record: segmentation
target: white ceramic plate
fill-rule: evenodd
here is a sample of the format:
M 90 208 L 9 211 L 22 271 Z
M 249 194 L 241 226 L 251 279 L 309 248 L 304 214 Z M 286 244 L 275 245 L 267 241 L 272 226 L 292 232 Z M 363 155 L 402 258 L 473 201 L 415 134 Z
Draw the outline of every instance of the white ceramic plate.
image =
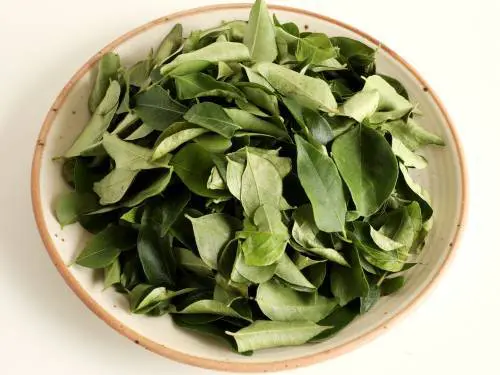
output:
M 396 294 L 382 300 L 368 313 L 358 318 L 333 338 L 323 343 L 259 351 L 250 357 L 240 356 L 213 342 L 177 328 L 168 316 L 153 318 L 129 313 L 128 304 L 123 296 L 110 290 L 102 292 L 102 281 L 97 279 L 92 271 L 78 266 L 67 267 L 89 236 L 79 225 L 68 226 L 62 231 L 51 210 L 55 197 L 68 189 L 61 177 L 61 165 L 51 159 L 64 153 L 88 120 L 87 100 L 96 70 L 96 63 L 102 54 L 112 50 L 121 56 L 123 64 L 132 64 L 147 55 L 151 47 L 155 47 L 176 22 L 182 23 L 185 31 L 215 26 L 223 20 L 248 19 L 250 4 L 206 7 L 183 12 L 151 22 L 126 34 L 110 44 L 87 62 L 67 84 L 51 108 L 41 130 L 34 158 L 32 174 L 32 196 L 35 215 L 41 236 L 54 263 L 69 285 L 88 307 L 115 329 L 146 348 L 173 359 L 202 367 L 235 371 L 270 371 L 301 366 L 329 358 L 350 350 L 381 332 L 417 302 L 436 280 L 449 260 L 458 237 L 464 216 L 466 195 L 464 166 L 457 137 L 445 111 L 434 93 L 413 69 L 397 55 L 382 45 L 377 56 L 377 71 L 393 76 L 402 82 L 424 114 L 421 125 L 444 138 L 446 148 L 427 148 L 425 155 L 429 162 L 428 168 L 414 176 L 430 193 L 435 211 L 435 223 L 424 250 L 420 265 L 410 272 L 406 286 Z M 379 42 L 351 27 L 323 16 L 300 10 L 277 6 L 269 8 L 283 21 L 293 21 L 300 27 L 334 36 L 346 36 L 360 40 L 373 47 L 378 47 Z

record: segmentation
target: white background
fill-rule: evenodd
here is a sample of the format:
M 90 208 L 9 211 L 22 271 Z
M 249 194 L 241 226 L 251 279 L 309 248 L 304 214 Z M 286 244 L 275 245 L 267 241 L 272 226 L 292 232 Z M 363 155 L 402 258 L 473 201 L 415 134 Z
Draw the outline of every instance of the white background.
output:
M 454 262 L 435 290 L 417 310 L 387 333 L 369 344 L 339 358 L 310 367 L 288 372 L 295 375 L 312 373 L 389 375 L 394 374 L 499 374 L 498 357 L 500 330 L 500 245 L 499 241 L 500 105 L 500 0 L 335 0 L 297 1 L 271 1 L 303 8 L 330 16 L 354 25 L 374 36 L 398 52 L 421 72 L 440 96 L 450 112 L 463 142 L 469 167 L 470 202 L 468 223 Z M 96 0 L 74 1 L 65 0 L 15 1 L 0 0 L 0 375 L 34 374 L 68 375 L 215 374 L 176 363 L 144 350 L 118 334 L 92 314 L 66 286 L 47 256 L 37 233 L 31 210 L 29 176 L 32 153 L 39 128 L 49 106 L 69 78 L 88 58 L 107 43 L 136 26 L 172 12 L 210 3 L 202 0 Z

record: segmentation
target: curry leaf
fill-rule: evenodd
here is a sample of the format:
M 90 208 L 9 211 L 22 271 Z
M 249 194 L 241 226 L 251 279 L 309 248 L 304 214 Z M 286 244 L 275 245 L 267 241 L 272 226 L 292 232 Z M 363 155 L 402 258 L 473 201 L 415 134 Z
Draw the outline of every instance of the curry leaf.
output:
M 112 225 L 90 239 L 85 246 L 76 259 L 75 263 L 82 266 L 90 268 L 104 268 L 112 264 L 122 251 L 128 250 L 135 246 L 136 233 L 134 230 L 124 227 Z
M 222 107 L 214 103 L 208 102 L 204 102 L 202 103 L 196 104 L 192 107 L 189 110 L 184 116 L 185 119 L 190 122 L 215 132 L 227 138 L 231 138 L 234 134 L 236 130 L 242 128 L 238 125 L 227 115 Z
M 360 124 L 340 136 L 332 144 L 332 155 L 342 177 L 346 183 L 350 191 L 357 210 L 362 216 L 368 216 L 376 212 L 389 197 L 395 186 L 398 174 L 397 161 L 387 141 L 377 131 Z
M 296 135 L 295 140 L 297 147 L 297 168 L 300 181 L 312 205 L 315 221 L 318 228 L 326 232 L 344 231 L 345 214 L 347 210 L 344 195 L 342 183 L 337 169 L 332 159 L 325 155 L 313 146 L 305 141 L 302 137 Z
M 317 325 L 311 322 L 294 322 L 293 325 L 288 322 L 267 321 L 259 320 L 253 323 L 249 326 L 233 333 L 229 332 L 227 333 L 235 338 L 239 352 L 245 352 L 250 350 L 254 350 L 274 347 L 285 346 L 300 345 L 305 343 L 312 338 L 329 328 Z
M 222 249 L 234 236 L 235 231 L 241 228 L 241 222 L 235 218 L 225 214 L 216 213 L 203 216 L 196 218 L 189 217 L 193 227 L 196 242 L 201 259 L 210 267 L 213 269 L 217 269 L 217 258 L 219 253 Z
M 109 52 L 109 53 L 104 54 L 99 62 L 97 77 L 89 97 L 88 106 L 91 113 L 95 112 L 97 108 L 105 96 L 111 81 L 113 81 L 117 79 L 120 66 L 120 58 L 117 54 Z
M 243 43 L 248 47 L 252 60 L 257 61 L 274 61 L 277 56 L 277 49 L 275 39 L 275 35 L 274 26 L 270 17 L 266 4 L 264 0 L 256 0 L 251 10 L 248 23 L 246 27 Z

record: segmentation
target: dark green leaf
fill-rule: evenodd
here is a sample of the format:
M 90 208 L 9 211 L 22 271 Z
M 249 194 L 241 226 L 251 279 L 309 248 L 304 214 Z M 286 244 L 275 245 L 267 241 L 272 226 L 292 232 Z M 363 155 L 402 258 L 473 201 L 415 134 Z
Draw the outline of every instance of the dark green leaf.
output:
M 332 144 L 332 155 L 343 179 L 346 183 L 350 191 L 357 210 L 362 216 L 369 216 L 377 211 L 388 198 L 394 189 L 398 174 L 397 162 L 389 144 L 377 131 L 360 124 L 340 136 Z
M 76 259 L 75 263 L 82 266 L 90 268 L 104 268 L 112 264 L 121 252 L 135 247 L 136 233 L 133 229 L 114 225 L 105 229 L 91 238 L 87 243 Z

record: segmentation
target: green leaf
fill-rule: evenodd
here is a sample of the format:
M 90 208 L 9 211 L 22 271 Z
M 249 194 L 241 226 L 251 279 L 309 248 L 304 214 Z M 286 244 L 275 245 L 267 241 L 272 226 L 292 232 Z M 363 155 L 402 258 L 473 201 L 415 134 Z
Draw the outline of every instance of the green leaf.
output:
M 370 226 L 370 234 L 372 239 L 377 246 L 381 249 L 387 251 L 391 251 L 403 247 L 403 244 L 399 242 L 395 241 L 389 237 L 388 237 L 382 232 L 386 232 L 386 230 L 382 231 L 378 231 L 374 229 L 374 228 Z
M 379 106 L 380 96 L 379 92 L 375 90 L 370 91 L 362 91 L 358 92 L 347 100 L 339 109 L 339 112 L 344 115 L 352 118 L 361 123 L 367 118 L 368 118 L 374 114 Z
M 209 75 L 202 73 L 193 73 L 185 75 L 179 75 L 174 77 L 175 81 L 177 96 L 179 100 L 191 99 L 201 97 L 214 96 L 218 96 L 229 99 L 244 99 L 244 94 L 234 86 L 228 83 L 218 81 Z
M 399 193 L 405 198 L 411 201 L 417 201 L 421 208 L 422 218 L 424 222 L 429 220 L 433 216 L 433 211 L 430 200 L 429 193 L 413 180 L 405 166 L 400 163 L 399 167 L 400 175 L 397 186 L 396 190 L 398 195 Z
M 234 265 L 234 267 L 238 273 L 246 279 L 256 284 L 264 282 L 272 278 L 275 272 L 277 265 L 276 263 L 270 265 L 264 266 L 251 266 L 247 264 L 244 258 L 244 255 L 242 251 L 238 251 Z
M 137 247 L 140 260 L 145 274 L 149 282 L 153 285 L 166 285 L 174 288 L 176 281 L 176 264 L 170 239 L 167 237 L 161 238 L 153 226 L 147 225 L 143 225 L 140 230 L 137 242 Z
M 164 287 L 156 287 L 145 284 L 139 284 L 133 288 L 129 296 L 131 309 L 131 312 L 137 314 L 147 314 L 160 307 L 163 309 L 167 308 L 172 298 L 181 295 L 191 292 L 195 289 L 191 288 L 188 288 L 177 291 L 172 291 L 168 290 Z
M 334 47 L 335 46 L 339 48 L 341 62 L 348 64 L 349 68 L 360 81 L 362 76 L 366 77 L 375 73 L 375 50 L 362 42 L 357 40 L 345 37 L 333 37 L 329 39 Z
M 244 254 L 246 264 L 253 266 L 266 266 L 275 263 L 283 254 L 289 237 L 287 227 L 282 223 L 281 214 L 277 207 L 267 204 L 263 204 L 255 210 L 253 221 L 258 231 L 246 231 L 242 233 L 246 238 L 241 247 Z
M 231 138 L 234 134 L 236 130 L 240 129 L 240 126 L 234 123 L 232 119 L 226 114 L 223 107 L 211 102 L 205 102 L 196 104 L 192 107 L 189 110 L 184 116 L 185 119 L 190 122 L 217 133 L 227 138 Z
M 134 195 L 125 201 L 121 204 L 125 207 L 133 207 L 141 204 L 147 199 L 158 195 L 162 193 L 166 188 L 170 182 L 172 175 L 172 170 L 168 169 L 160 174 L 149 186 L 142 190 L 138 192 Z
M 294 288 L 292 289 L 299 290 L 305 292 L 313 292 L 316 288 L 300 271 L 298 267 L 291 260 L 285 252 L 278 261 L 277 266 L 275 273 L 280 279 L 286 282 L 288 286 Z
M 173 249 L 176 256 L 177 262 L 179 266 L 183 267 L 192 272 L 201 276 L 208 276 L 212 274 L 211 270 L 202 260 L 202 259 L 197 256 L 191 251 L 187 249 L 177 247 Z
M 310 144 L 305 141 L 302 137 L 296 135 L 295 140 L 297 147 L 297 168 L 299 179 L 312 205 L 315 222 L 319 229 L 326 232 L 344 231 L 345 216 L 347 209 L 341 180 L 338 172 L 333 160 Z
M 91 113 L 94 113 L 105 96 L 111 81 L 117 80 L 120 67 L 120 57 L 114 53 L 110 52 L 103 55 L 100 60 L 98 66 L 98 71 L 96 79 L 88 100 L 88 106 Z
M 326 112 L 337 113 L 337 104 L 333 95 L 327 83 L 321 79 L 306 76 L 279 65 L 271 63 L 258 63 L 252 68 L 258 72 L 280 93 L 285 96 L 291 96 L 300 103 L 312 109 L 318 109 Z
M 325 34 L 321 33 L 312 33 L 304 37 L 299 39 L 295 56 L 298 61 L 304 61 L 308 63 L 317 64 L 336 56 L 336 52 L 333 47 L 329 39 Z
M 304 107 L 302 114 L 303 114 L 303 120 L 313 139 L 323 145 L 325 145 L 334 139 L 334 133 L 331 127 L 326 119 L 317 112 Z
M 153 129 L 148 126 L 144 124 L 141 124 L 140 126 L 129 135 L 125 138 L 125 141 L 132 141 L 144 138 L 154 132 L 154 129 Z
M 222 316 L 229 317 L 251 321 L 250 319 L 241 315 L 233 309 L 218 301 L 212 300 L 201 300 L 191 304 L 182 310 L 173 312 L 176 314 L 209 314 L 218 315 Z
M 384 279 L 380 287 L 381 294 L 384 296 L 392 294 L 396 292 L 402 288 L 405 284 L 405 277 L 403 276 L 397 276 L 399 277 L 388 278 Z
M 173 77 L 185 75 L 199 72 L 203 71 L 207 69 L 213 65 L 210 61 L 200 60 L 195 60 L 191 61 L 187 61 L 182 64 L 177 66 L 165 74 L 165 77 Z
M 244 38 L 244 43 L 248 48 L 251 57 L 253 61 L 266 61 L 271 62 L 275 60 L 277 56 L 277 49 L 275 39 L 275 35 L 274 26 L 269 14 L 266 4 L 264 0 L 256 0 L 251 10 L 248 23 L 246 27 Z
M 247 47 L 243 43 L 227 42 L 217 42 L 219 43 L 214 43 L 200 49 L 179 55 L 171 62 L 165 65 L 161 69 L 161 74 L 167 74 L 177 67 L 192 61 L 207 61 L 216 65 L 219 61 L 228 62 L 238 62 L 250 60 L 250 55 Z
M 222 61 L 218 62 L 218 73 L 216 79 L 218 80 L 222 80 L 227 78 L 231 76 L 235 73 L 230 66 L 226 63 Z
M 94 184 L 94 190 L 100 198 L 99 204 L 106 205 L 115 203 L 121 200 L 136 177 L 139 171 L 126 169 L 115 168 L 101 180 Z
M 360 298 L 360 313 L 363 314 L 367 312 L 377 303 L 380 298 L 380 288 L 377 286 L 372 285 L 370 287 L 367 295 Z
M 183 32 L 182 24 L 176 24 L 171 30 L 165 37 L 160 44 L 154 58 L 155 65 L 160 65 L 164 63 L 181 45 L 183 40 L 182 36 Z
M 318 323 L 323 326 L 331 326 L 332 328 L 327 329 L 310 340 L 311 343 L 324 341 L 334 335 L 353 321 L 355 317 L 360 313 L 351 307 L 353 306 L 348 305 L 336 309 L 329 315 L 323 319 Z
M 205 134 L 195 138 L 194 141 L 195 142 L 209 152 L 214 153 L 223 153 L 230 148 L 232 144 L 231 140 L 224 137 L 218 134 Z
M 381 77 L 377 75 L 372 75 L 366 79 L 362 92 L 371 92 L 376 91 L 379 95 L 379 99 L 377 108 L 377 112 L 370 116 L 370 122 L 375 123 L 381 123 L 385 121 L 398 119 L 409 113 L 413 107 L 411 103 L 405 98 L 397 93 L 395 89 Z
M 276 347 L 285 346 L 301 345 L 307 342 L 312 338 L 329 328 L 317 325 L 311 322 L 295 322 L 291 324 L 288 322 L 266 321 L 259 320 L 254 322 L 249 326 L 242 329 L 234 333 L 226 332 L 235 338 L 239 352 Z
M 395 186 L 398 174 L 397 161 L 387 141 L 377 131 L 360 124 L 338 137 L 332 144 L 332 155 L 340 173 L 350 191 L 357 210 L 362 216 L 369 216 L 376 212 L 389 197 Z
M 155 160 L 159 159 L 163 157 L 183 144 L 205 133 L 209 132 L 209 130 L 202 128 L 192 127 L 194 128 L 185 129 L 166 137 L 158 144 L 154 150 L 152 155 L 152 159 Z
M 180 217 L 191 198 L 191 195 L 187 189 L 176 190 L 168 191 L 168 198 L 160 201 L 156 201 L 154 205 L 151 205 L 146 208 L 143 219 L 144 223 L 154 227 L 159 232 L 161 237 L 164 237 L 169 231 L 174 224 Z
M 120 96 L 120 84 L 116 81 L 112 81 L 107 89 L 106 93 L 94 112 L 91 118 L 65 155 L 66 158 L 77 156 L 79 155 L 87 149 L 90 148 L 101 139 L 102 135 L 104 134 L 117 110 Z
M 408 121 L 399 120 L 387 122 L 381 125 L 382 129 L 390 132 L 392 136 L 402 142 L 409 150 L 414 151 L 426 145 L 438 145 L 443 146 L 444 144 L 443 140 L 438 136 L 431 133 L 423 128 L 412 118 L 408 118 Z
M 246 214 L 251 218 L 257 208 L 265 204 L 270 206 L 279 207 L 282 196 L 282 180 L 278 171 L 272 163 L 265 158 L 250 152 L 247 149 L 247 163 L 242 176 L 241 183 L 241 201 Z
M 241 129 L 256 133 L 267 134 L 279 138 L 287 138 L 288 136 L 286 129 L 281 128 L 273 123 L 266 121 L 243 110 L 238 109 L 234 108 L 226 108 L 224 110 L 234 123 L 238 125 Z
M 257 290 L 256 301 L 264 314 L 270 319 L 274 321 L 302 321 L 317 322 L 330 314 L 337 305 L 337 301 L 322 296 L 315 293 L 302 293 L 281 285 L 276 281 L 271 280 L 264 283 L 260 284 Z
M 195 194 L 205 197 L 217 198 L 226 195 L 222 192 L 208 189 L 207 184 L 212 168 L 215 165 L 211 157 L 211 154 L 202 147 L 195 143 L 185 145 L 180 151 L 178 151 L 172 159 L 171 162 L 175 172 L 186 186 Z
M 223 248 L 234 236 L 235 231 L 241 228 L 241 222 L 234 217 L 224 214 L 217 213 L 202 216 L 197 218 L 188 217 L 192 224 L 198 250 L 201 258 L 207 265 L 213 269 L 217 269 L 217 258 L 219 253 Z
M 359 297 L 363 297 L 367 295 L 369 290 L 369 285 L 363 270 L 361 266 L 358 252 L 356 248 L 352 248 L 349 253 L 349 259 L 351 267 L 349 268 L 333 264 L 330 273 L 330 287 L 333 294 L 338 300 L 340 305 L 343 306 L 352 300 Z
M 187 109 L 187 108 L 170 97 L 169 92 L 164 89 L 161 86 L 155 85 L 136 95 L 135 100 L 136 105 L 134 109 L 143 122 L 153 129 L 161 131 L 165 130 L 169 125 L 181 119 Z
M 103 289 L 106 289 L 111 286 L 120 283 L 121 268 L 120 263 L 118 258 L 116 259 L 115 259 L 111 265 L 107 266 L 104 270 L 104 276 Z
M 112 225 L 102 231 L 91 238 L 87 243 L 76 259 L 74 263 L 89 268 L 105 268 L 112 264 L 122 251 L 128 250 L 135 246 L 136 236 L 136 232 L 129 228 L 113 225 Z
M 385 251 L 378 248 L 371 238 L 368 223 L 360 222 L 354 222 L 353 241 L 356 247 L 363 256 L 366 261 L 374 266 L 386 271 L 393 272 L 397 272 L 401 271 L 405 263 L 406 257 L 400 256 L 397 250 L 391 251 Z
M 213 166 L 209 178 L 207 182 L 207 188 L 211 190 L 224 190 L 226 187 L 225 183 L 218 170 L 215 166 Z
M 397 138 L 393 137 L 392 140 L 392 148 L 393 152 L 403 163 L 407 167 L 411 167 L 419 169 L 423 169 L 427 166 L 427 162 L 425 158 L 413 152 L 413 151 L 406 147 L 404 143 Z
M 54 209 L 56 218 L 59 223 L 62 227 L 77 222 L 80 216 L 93 211 L 98 207 L 98 203 L 95 194 L 87 193 L 79 193 L 73 191 L 59 195 L 56 200 Z
M 158 165 L 151 163 L 152 150 L 147 148 L 141 147 L 129 142 L 119 139 L 116 135 L 104 134 L 103 139 L 103 145 L 109 155 L 114 159 L 117 169 L 139 170 L 146 169 L 158 168 Z

